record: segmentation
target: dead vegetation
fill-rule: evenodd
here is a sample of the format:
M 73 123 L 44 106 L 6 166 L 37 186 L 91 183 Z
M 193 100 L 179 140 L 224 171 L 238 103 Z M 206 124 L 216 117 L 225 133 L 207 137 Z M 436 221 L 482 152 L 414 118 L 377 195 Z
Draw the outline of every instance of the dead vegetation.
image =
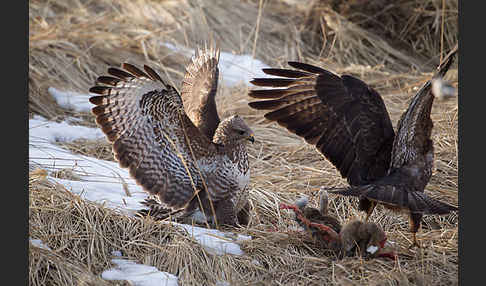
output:
M 178 88 L 188 58 L 165 47 L 167 42 L 192 48 L 213 36 L 224 51 L 252 55 L 271 66 L 284 66 L 287 60 L 302 60 L 341 72 L 353 73 L 374 86 L 382 94 L 394 125 L 417 88 L 429 79 L 436 64 L 457 40 L 457 1 L 408 0 L 394 1 L 327 1 L 255 0 L 167 1 L 143 0 L 135 1 L 29 0 L 29 112 L 59 121 L 74 113 L 58 106 L 47 91 L 48 86 L 85 93 L 107 66 L 118 66 L 124 61 L 152 66 Z M 147 219 L 128 217 L 105 207 L 82 200 L 60 186 L 48 182 L 41 171 L 29 175 L 29 237 L 42 240 L 52 251 L 29 246 L 29 279 L 31 285 L 127 285 L 122 282 L 103 281 L 99 274 L 111 266 L 111 251 L 118 250 L 126 257 L 177 275 L 181 285 L 214 285 L 219 281 L 226 281 L 234 285 L 458 285 L 458 215 L 426 216 L 417 237 L 423 246 L 421 250 L 407 250 L 410 240 L 407 217 L 396 215 L 379 206 L 371 219 L 383 227 L 399 254 L 398 261 L 347 258 L 340 260 L 318 248 L 306 238 L 291 231 L 296 226 L 289 212 L 278 210 L 278 202 L 290 202 L 305 193 L 315 204 L 318 187 L 346 184 L 333 166 L 302 140 L 274 124 L 267 123 L 259 113 L 248 108 L 247 86 L 242 85 L 234 88 L 220 87 L 221 94 L 217 97 L 219 110 L 240 113 L 254 130 L 257 142 L 250 147 L 252 219 L 249 226 L 236 232 L 252 236 L 253 240 L 242 242 L 243 256 L 213 256 L 178 229 Z M 436 102 L 432 111 L 434 123 L 433 136 L 436 156 L 434 174 L 426 189 L 428 195 L 458 205 L 457 125 L 458 111 L 456 101 Z M 104 159 L 112 159 L 108 143 L 85 140 L 64 145 L 71 151 Z M 363 214 L 356 212 L 356 200 L 331 196 L 329 209 L 343 221 Z M 83 125 L 94 126 L 94 118 L 88 113 L 74 115 L 84 120 Z M 446 77 L 457 87 L 457 63 Z

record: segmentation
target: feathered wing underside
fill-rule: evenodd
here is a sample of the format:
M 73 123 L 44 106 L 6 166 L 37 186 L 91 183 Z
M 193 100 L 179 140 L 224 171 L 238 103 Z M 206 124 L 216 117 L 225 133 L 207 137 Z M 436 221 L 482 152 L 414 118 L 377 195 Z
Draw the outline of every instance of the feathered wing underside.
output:
M 432 148 L 432 143 L 430 140 L 433 124 L 430 115 L 434 96 L 431 92 L 431 80 L 428 80 L 421 88 L 413 98 L 407 110 L 402 115 L 398 123 L 396 135 L 392 153 L 392 159 L 391 168 L 399 168 L 416 160 L 420 156 L 424 156 L 430 151 L 429 148 Z M 434 77 L 444 77 L 452 63 L 457 51 L 457 44 L 440 64 Z
M 289 65 L 299 70 L 279 69 L 263 69 L 266 74 L 278 76 L 282 78 L 257 78 L 252 81 L 254 85 L 274 88 L 250 91 L 249 96 L 254 98 L 266 100 L 250 102 L 249 107 L 261 110 L 270 110 L 264 117 L 277 122 L 291 132 L 305 139 L 308 143 L 313 145 L 335 166 L 351 185 L 361 185 L 384 175 L 389 167 L 390 157 L 394 133 L 388 113 L 382 99 L 379 94 L 360 80 L 349 75 L 339 76 L 326 70 L 311 65 L 289 61 Z
M 146 65 L 143 71 L 129 64 L 123 64 L 123 69 L 111 68 L 107 72 L 111 75 L 98 77 L 98 85 L 91 88 L 90 92 L 100 94 L 89 99 L 96 106 L 91 110 L 96 116 L 96 121 L 106 135 L 109 141 L 113 143 L 113 152 L 120 165 L 129 169 L 131 176 L 147 191 L 152 194 L 159 195 L 160 199 L 170 207 L 177 208 L 185 206 L 195 194 L 195 187 L 202 190 L 201 177 L 197 169 L 195 160 L 212 156 L 216 147 L 198 130 L 184 112 L 181 98 L 175 89 L 169 85 L 165 84 L 158 74 Z
M 196 51 L 196 55 L 192 58 L 191 62 L 186 69 L 182 84 L 181 95 L 183 102 L 184 108 L 188 116 L 193 122 L 208 138 L 212 139 L 215 131 L 220 121 L 217 111 L 215 99 L 218 83 L 219 70 L 218 67 L 220 52 L 219 48 L 215 48 L 211 47 Z

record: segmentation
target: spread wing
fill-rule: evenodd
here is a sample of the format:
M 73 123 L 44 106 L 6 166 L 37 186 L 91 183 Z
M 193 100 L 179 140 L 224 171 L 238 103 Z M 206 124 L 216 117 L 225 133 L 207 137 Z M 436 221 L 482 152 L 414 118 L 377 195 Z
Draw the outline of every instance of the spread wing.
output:
M 397 132 L 392 153 L 392 159 L 391 168 L 399 168 L 410 162 L 417 160 L 417 157 L 426 153 L 428 148 L 431 148 L 432 142 L 430 139 L 433 123 L 430 116 L 434 96 L 431 92 L 431 80 L 428 80 L 422 87 L 413 98 L 407 110 L 402 115 L 398 123 Z M 452 49 L 439 66 L 437 71 L 433 78 L 438 77 L 444 77 L 451 65 L 458 48 L 457 43 L 456 46 Z
M 220 121 L 217 111 L 215 100 L 216 91 L 217 91 L 219 71 L 218 66 L 220 50 L 212 47 L 197 51 L 190 64 L 187 66 L 182 85 L 181 94 L 185 110 L 188 116 L 201 131 L 205 135 L 212 140 L 215 131 Z
M 249 106 L 256 109 L 272 110 L 265 114 L 265 118 L 276 122 L 298 136 L 303 137 L 307 143 L 314 145 L 340 172 L 343 177 L 347 179 L 350 185 L 361 185 L 381 177 L 386 174 L 389 166 L 394 135 L 393 128 L 387 111 L 381 96 L 362 81 L 350 75 L 339 76 L 326 70 L 307 64 L 289 61 L 289 65 L 299 70 L 277 69 L 262 69 L 266 74 L 278 76 L 283 78 L 257 78 L 252 81 L 254 85 L 274 88 L 273 89 L 251 90 L 248 96 L 266 100 L 250 102 Z
M 102 76 L 98 78 L 98 85 L 91 88 L 90 92 L 100 94 L 89 99 L 96 106 L 91 110 L 96 116 L 96 121 L 106 135 L 109 141 L 113 143 L 113 152 L 121 167 L 129 168 L 131 176 L 149 193 L 158 195 L 167 205 L 176 208 L 184 207 L 195 195 L 195 189 L 202 189 L 201 177 L 196 166 L 198 160 L 210 158 L 216 148 L 207 137 L 201 134 L 184 112 L 181 97 L 173 87 L 165 83 L 155 71 L 145 65 L 143 71 L 129 64 L 123 64 L 123 69 L 112 68 L 108 69 L 109 76 Z
M 408 108 L 403 114 L 400 120 L 392 151 L 392 158 L 391 167 L 387 175 L 370 184 L 354 187 L 342 188 L 332 192 L 343 195 L 364 197 L 370 200 L 407 210 L 413 213 L 432 214 L 444 214 L 458 210 L 458 208 L 432 198 L 425 194 L 424 190 L 432 175 L 433 155 L 433 143 L 430 137 L 433 125 L 430 114 L 434 96 L 431 92 L 431 81 L 428 81 L 413 98 Z M 439 67 L 435 77 L 443 77 L 452 63 L 453 58 L 457 50 L 457 45 Z

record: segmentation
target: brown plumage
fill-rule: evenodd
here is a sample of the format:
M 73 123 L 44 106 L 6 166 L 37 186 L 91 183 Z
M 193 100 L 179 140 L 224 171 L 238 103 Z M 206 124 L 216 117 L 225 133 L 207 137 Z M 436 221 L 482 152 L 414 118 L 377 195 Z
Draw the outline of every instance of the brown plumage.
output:
M 289 62 L 289 65 L 299 70 L 277 69 L 263 69 L 266 74 L 278 76 L 283 78 L 257 78 L 252 81 L 253 85 L 269 87 L 285 87 L 277 89 L 253 90 L 249 92 L 250 97 L 266 100 L 250 102 L 248 106 L 260 110 L 272 110 L 264 115 L 267 119 L 276 122 L 293 133 L 304 138 L 306 142 L 315 146 L 339 171 L 342 176 L 347 179 L 350 187 L 334 191 L 334 193 L 359 197 L 359 209 L 367 213 L 366 221 L 378 202 L 387 207 L 409 212 L 414 245 L 417 245 L 415 235 L 420 225 L 422 214 L 445 214 L 459 209 L 429 197 L 423 192 L 432 174 L 433 154 L 433 143 L 430 138 L 433 123 L 430 118 L 430 113 L 434 96 L 431 92 L 431 81 L 427 82 L 414 97 L 398 123 L 397 134 L 394 132 L 391 121 L 381 96 L 364 82 L 350 75 L 339 76 L 321 68 L 298 62 Z M 433 78 L 443 77 L 449 68 L 457 51 L 457 45 L 448 55 Z
M 186 113 L 191 120 L 208 138 L 212 139 L 220 121 L 217 110 L 215 98 L 217 90 L 219 73 L 218 65 L 220 54 L 219 49 L 207 48 L 203 50 L 197 48 L 195 56 L 192 59 L 190 64 L 186 67 L 186 71 L 183 79 L 181 91 L 181 96 Z
M 198 109 L 211 112 L 214 99 L 217 83 L 217 66 L 219 55 L 219 50 L 211 48 L 200 51 L 188 68 L 182 89 L 184 94 L 182 98 L 174 88 L 163 81 L 155 71 L 146 65 L 142 70 L 130 64 L 124 63 L 121 68 L 108 68 L 109 76 L 98 77 L 97 85 L 91 88 L 90 92 L 100 94 L 89 99 L 96 106 L 92 109 L 97 123 L 113 145 L 114 156 L 122 168 L 129 168 L 130 174 L 143 189 L 156 197 L 159 202 L 184 218 L 190 218 L 204 222 L 234 225 L 238 223 L 237 218 L 242 216 L 239 211 L 247 210 L 248 183 L 250 175 L 248 157 L 245 145 L 247 141 L 254 141 L 253 132 L 238 115 L 232 116 L 220 122 L 218 117 L 211 113 L 197 113 Z M 201 103 L 198 107 L 188 104 L 191 108 L 190 116 L 184 111 L 183 100 Z M 157 202 L 148 200 L 147 204 Z

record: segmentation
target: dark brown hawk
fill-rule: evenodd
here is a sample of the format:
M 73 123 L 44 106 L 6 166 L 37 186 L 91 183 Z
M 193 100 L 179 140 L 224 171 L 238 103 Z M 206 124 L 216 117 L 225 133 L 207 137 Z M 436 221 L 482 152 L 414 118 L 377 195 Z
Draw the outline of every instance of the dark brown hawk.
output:
M 91 88 L 90 92 L 100 94 L 89 99 L 96 106 L 91 110 L 96 116 L 96 121 L 113 145 L 114 155 L 121 167 L 128 168 L 131 175 L 144 190 L 157 197 L 159 201 L 179 214 L 183 218 L 191 218 L 202 223 L 206 222 L 232 225 L 248 222 L 247 215 L 240 215 L 248 210 L 248 186 L 250 174 L 246 142 L 254 142 L 253 132 L 238 114 L 220 121 L 217 112 L 214 98 L 217 90 L 219 50 L 211 47 L 198 51 L 188 67 L 183 81 L 181 95 L 171 86 L 166 83 L 154 70 L 147 66 L 142 70 L 128 63 L 122 64 L 122 69 L 108 68 L 109 76 L 100 76 L 97 80 L 98 85 Z
M 254 85 L 268 87 L 273 89 L 253 90 L 249 92 L 249 97 L 266 100 L 250 102 L 248 106 L 260 110 L 272 110 L 264 115 L 266 119 L 277 122 L 291 132 L 305 139 L 307 143 L 314 145 L 339 171 L 343 178 L 347 178 L 350 187 L 333 191 L 338 194 L 359 197 L 359 209 L 367 212 L 366 221 L 378 202 L 392 209 L 406 211 L 410 217 L 410 227 L 413 234 L 413 245 L 417 245 L 416 235 L 423 214 L 446 214 L 458 208 L 431 198 L 423 192 L 431 176 L 434 156 L 433 143 L 430 138 L 433 125 L 430 115 L 434 95 L 431 91 L 431 81 L 427 82 L 414 97 L 399 121 L 396 135 L 381 96 L 364 82 L 351 75 L 338 75 L 318 67 L 298 62 L 288 62 L 295 70 L 270 68 L 262 70 L 267 74 L 283 78 L 257 78 L 252 81 Z M 457 45 L 441 64 L 433 78 L 443 77 L 449 68 L 457 51 Z

